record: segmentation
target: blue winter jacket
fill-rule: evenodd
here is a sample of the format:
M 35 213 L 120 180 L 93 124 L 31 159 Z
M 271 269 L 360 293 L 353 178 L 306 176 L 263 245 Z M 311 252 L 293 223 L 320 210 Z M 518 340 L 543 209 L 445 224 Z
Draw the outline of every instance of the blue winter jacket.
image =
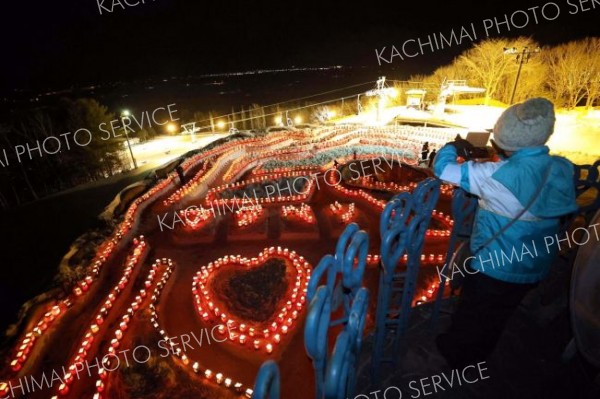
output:
M 479 197 L 479 208 L 475 216 L 470 246 L 473 256 L 470 267 L 486 275 L 506 282 L 526 284 L 538 282 L 546 276 L 559 248 L 571 245 L 565 234 L 559 235 L 559 217 L 577 210 L 573 178 L 574 169 L 570 161 L 558 156 L 550 156 L 548 146 L 523 148 L 502 161 L 478 163 L 471 161 L 460 164 L 456 162 L 457 155 L 455 147 L 446 144 L 437 154 L 434 164 L 434 173 L 441 179 L 454 184 Z M 478 249 L 520 213 L 536 194 L 541 191 L 531 207 L 511 226 L 485 247 Z M 543 181 L 550 170 L 547 181 Z

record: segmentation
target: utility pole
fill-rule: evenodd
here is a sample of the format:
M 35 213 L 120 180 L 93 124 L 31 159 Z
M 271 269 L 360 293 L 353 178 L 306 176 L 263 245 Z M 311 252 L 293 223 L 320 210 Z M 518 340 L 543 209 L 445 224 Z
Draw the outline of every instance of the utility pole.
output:
M 532 51 L 526 46 L 520 51 L 516 47 L 510 48 L 504 48 L 504 54 L 510 55 L 514 55 L 516 58 L 516 60 L 519 64 L 510 100 L 509 105 L 513 105 L 515 95 L 519 80 L 522 69 L 523 64 L 528 62 L 531 56 L 531 54 L 535 54 L 541 52 L 541 49 L 538 47 Z

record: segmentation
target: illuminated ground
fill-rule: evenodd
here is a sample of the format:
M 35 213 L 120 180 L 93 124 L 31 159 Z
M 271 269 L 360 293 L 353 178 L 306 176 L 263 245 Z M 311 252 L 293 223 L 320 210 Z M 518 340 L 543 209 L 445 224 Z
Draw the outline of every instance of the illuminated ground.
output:
M 370 234 L 370 260 L 364 283 L 376 296 L 379 216 L 383 205 L 396 192 L 413 189 L 409 185 L 425 178 L 428 172 L 396 163 L 384 163 L 374 180 L 365 179 L 328 184 L 321 175 L 295 197 L 279 193 L 271 197 L 274 202 L 263 201 L 255 219 L 250 214 L 245 221 L 230 211 L 203 219 L 191 211 L 177 214 L 188 223 L 173 223 L 175 213 L 192 205 L 208 207 L 207 199 L 216 200 L 226 198 L 223 192 L 235 190 L 222 185 L 243 182 L 237 191 L 252 184 L 254 188 L 286 176 L 297 177 L 332 168 L 332 156 L 340 163 L 340 173 L 347 177 L 354 157 L 364 161 L 366 175 L 372 173 L 369 162 L 386 154 L 371 143 L 388 142 L 390 148 L 405 149 L 401 135 L 415 135 L 412 145 L 431 134 L 453 136 L 454 131 L 428 130 L 363 131 L 349 128 L 306 134 L 302 132 L 273 134 L 263 139 L 251 139 L 226 144 L 189 159 L 185 164 L 188 183 L 182 189 L 175 173 L 135 201 L 111 237 L 98 247 L 97 256 L 90 264 L 86 278 L 81 280 L 70 296 L 39 307 L 12 352 L 11 367 L 3 371 L 3 381 L 31 375 L 39 382 L 45 374 L 48 381 L 43 388 L 30 389 L 27 398 L 46 398 L 54 396 L 111 398 L 156 397 L 179 397 L 232 398 L 249 395 L 259 366 L 265 359 L 274 358 L 281 366 L 284 398 L 305 398 L 313 395 L 312 367 L 304 349 L 302 332 L 306 306 L 303 295 L 306 279 L 298 283 L 299 290 L 291 291 L 298 268 L 314 268 L 324 254 L 333 253 L 338 236 L 348 222 L 356 222 Z M 425 242 L 425 256 L 416 299 L 428 300 L 433 293 L 427 291 L 436 276 L 433 265 L 440 264 L 451 222 L 446 216 L 450 192 L 444 191 Z M 248 304 L 265 299 L 261 284 L 273 284 L 286 280 L 288 288 L 273 287 L 280 301 L 274 300 L 284 311 L 269 318 L 264 331 L 249 332 L 248 325 L 262 325 L 264 320 L 247 320 Z M 286 277 L 271 282 L 266 274 L 240 274 L 264 248 L 271 248 L 271 255 L 286 265 Z M 239 255 L 249 261 L 234 260 L 227 272 L 218 272 L 205 281 L 206 290 L 193 290 L 193 283 L 201 281 L 201 269 L 228 255 Z M 229 310 L 222 294 L 245 284 L 252 286 L 250 297 L 236 297 L 236 304 L 247 309 Z M 143 345 L 149 348 L 151 355 L 148 363 L 138 364 L 132 360 L 131 351 Z M 91 378 L 83 366 L 86 361 L 92 365 L 107 354 L 109 362 L 103 366 L 116 371 L 98 374 L 98 368 L 92 368 Z M 128 350 L 128 367 L 125 355 L 119 355 L 119 366 L 109 354 Z M 170 354 L 164 337 L 177 338 Z M 374 303 L 372 299 L 367 329 L 372 328 Z M 227 331 L 217 330 L 224 320 L 234 328 Z M 164 223 L 175 228 L 160 226 L 157 219 L 167 214 Z M 296 253 L 287 260 L 283 253 L 285 248 Z M 209 300 L 214 307 L 223 306 L 219 311 L 207 307 Z M 277 169 L 277 162 L 287 166 L 286 170 Z M 183 337 L 193 338 L 183 347 Z M 138 357 L 146 360 L 145 352 L 140 351 Z
M 160 136 L 145 143 L 132 145 L 132 150 L 139 167 L 156 167 L 165 164 L 189 151 L 194 148 L 206 146 L 213 141 L 226 136 L 226 133 L 212 133 L 210 134 L 197 134 L 193 141 L 189 135 L 165 136 Z
M 359 115 L 350 116 L 336 119 L 340 123 L 362 123 L 383 125 L 394 122 L 394 118 L 413 121 L 436 123 L 444 123 L 463 128 L 463 138 L 468 131 L 479 131 L 492 130 L 497 119 L 506 108 L 506 106 L 462 105 L 454 105 L 448 104 L 445 108 L 446 112 L 440 114 L 412 109 L 402 106 L 383 108 L 378 120 L 375 110 L 369 108 Z M 600 111 L 598 107 L 592 108 L 579 107 L 575 109 L 556 109 L 556 125 L 554 131 L 547 144 L 553 154 L 557 154 L 565 157 L 575 164 L 593 164 L 600 156 L 600 147 L 597 142 L 600 134 Z M 437 147 L 441 146 L 442 142 L 433 142 Z M 464 104 L 470 101 L 459 101 Z

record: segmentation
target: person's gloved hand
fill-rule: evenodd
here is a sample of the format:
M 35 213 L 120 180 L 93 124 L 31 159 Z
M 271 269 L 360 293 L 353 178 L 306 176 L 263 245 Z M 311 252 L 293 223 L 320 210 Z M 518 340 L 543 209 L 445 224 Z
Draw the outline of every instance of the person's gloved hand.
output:
M 457 156 L 461 157 L 467 160 L 471 157 L 470 156 L 471 151 L 474 147 L 470 142 L 462 138 L 448 143 L 446 144 L 454 146 L 457 152 Z

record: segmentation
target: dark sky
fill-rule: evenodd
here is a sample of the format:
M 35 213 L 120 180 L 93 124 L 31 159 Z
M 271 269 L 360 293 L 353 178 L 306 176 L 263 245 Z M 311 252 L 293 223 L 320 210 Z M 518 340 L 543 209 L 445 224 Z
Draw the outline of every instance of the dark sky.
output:
M 398 0 L 391 2 L 365 1 L 263 1 L 149 0 L 124 10 L 115 3 L 114 11 L 99 15 L 98 0 L 16 0 L 2 3 L 0 27 L 2 35 L 2 61 L 0 65 L 0 89 L 28 89 L 57 88 L 117 80 L 246 70 L 258 68 L 337 65 L 364 66 L 378 70 L 375 48 L 401 44 L 406 40 L 437 32 L 447 32 L 473 22 L 483 31 L 482 20 L 546 4 L 548 1 L 525 1 L 521 0 L 465 1 Z M 531 21 L 525 29 L 508 31 L 504 29 L 504 35 L 531 35 L 543 44 L 553 44 L 600 33 L 600 0 L 564 0 L 555 0 L 561 10 L 560 16 L 552 23 L 542 18 L 536 25 L 530 12 Z M 402 62 L 398 60 L 386 68 L 406 69 L 407 73 L 427 72 L 449 61 L 471 43 L 464 42 L 463 46 L 441 51 Z M 113 0 L 102 2 L 107 9 L 113 8 Z M 554 14 L 553 8 L 548 8 L 548 14 Z M 128 0 L 131 5 L 139 0 Z

